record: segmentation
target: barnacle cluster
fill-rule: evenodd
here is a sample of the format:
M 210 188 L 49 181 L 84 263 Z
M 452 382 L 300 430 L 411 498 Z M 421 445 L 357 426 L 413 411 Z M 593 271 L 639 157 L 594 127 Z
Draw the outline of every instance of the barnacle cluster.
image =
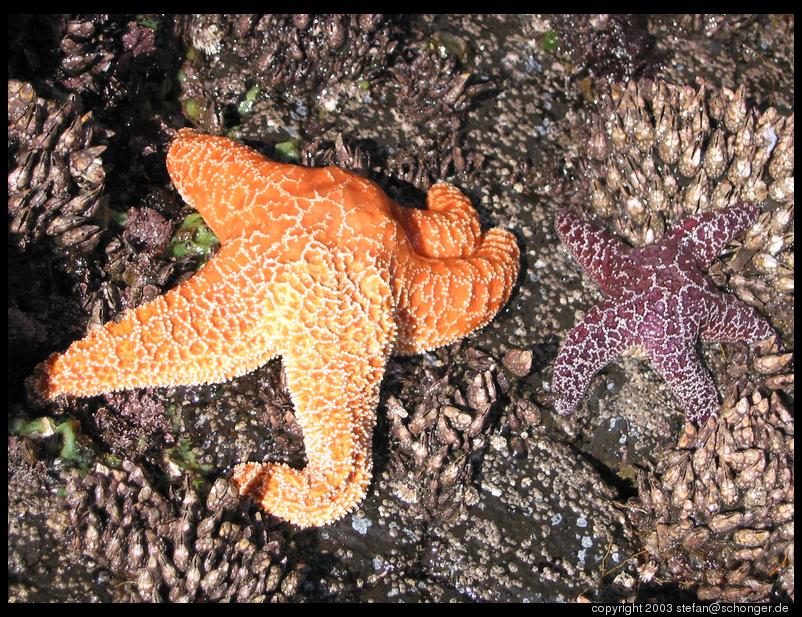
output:
M 733 14 L 653 15 L 649 17 L 649 30 L 657 41 L 657 52 L 664 58 L 660 72 L 664 78 L 681 84 L 700 76 L 716 83 L 737 83 L 745 86 L 754 102 L 763 106 L 770 105 L 786 113 L 794 110 L 794 61 L 795 55 L 794 14 Z
M 794 201 L 794 115 L 784 116 L 771 107 L 761 112 L 748 103 L 745 87 L 717 89 L 702 81 L 696 88 L 661 81 L 643 80 L 610 87 L 603 92 L 596 109 L 587 120 L 587 153 L 579 164 L 582 205 L 607 221 L 612 231 L 635 245 L 651 244 L 660 238 L 672 223 L 687 215 L 744 202 L 766 203 L 757 222 L 710 273 L 721 284 L 726 283 L 742 301 L 773 317 L 774 326 L 787 330 L 779 313 L 786 311 L 794 286 L 793 223 Z
M 384 66 L 388 55 L 392 53 L 397 43 L 393 38 L 387 17 L 378 14 L 324 15 L 297 14 L 293 15 L 190 15 L 177 20 L 177 30 L 189 44 L 211 57 L 223 51 L 237 55 L 252 70 L 251 77 L 265 88 L 293 88 L 300 92 L 316 88 L 320 85 L 342 79 L 370 79 Z
M 70 95 L 61 103 L 39 97 L 31 84 L 12 79 L 8 81 L 9 191 L 9 232 L 17 246 L 23 249 L 45 237 L 52 237 L 59 245 L 73 247 L 82 252 L 89 252 L 97 245 L 101 228 L 91 221 L 100 206 L 105 176 L 102 155 L 107 147 L 96 142 L 92 112 L 84 113 L 79 96 Z
M 658 576 L 693 586 L 701 600 L 756 601 L 793 595 L 794 444 L 794 425 L 793 416 L 780 393 L 756 390 L 734 402 L 726 403 L 719 417 L 711 417 L 700 429 L 688 424 L 674 449 L 662 457 L 653 474 L 639 474 L 639 502 L 632 510 L 633 519 L 644 535 L 646 548 L 655 564 L 659 565 Z
M 116 55 L 114 33 L 109 31 L 110 27 L 119 26 L 117 18 L 111 20 L 107 14 L 68 19 L 64 24 L 64 34 L 59 43 L 59 47 L 62 54 L 60 65 L 61 81 L 64 86 L 75 91 L 91 91 L 97 93 L 102 89 L 104 79 L 109 72 Z
M 472 184 L 483 162 L 483 155 L 462 145 L 459 131 L 455 130 L 442 140 L 428 139 L 422 144 L 405 148 L 383 160 L 358 141 L 338 133 L 331 142 L 320 135 L 305 143 L 301 150 L 301 165 L 313 167 L 331 165 L 373 177 L 386 184 L 390 178 L 394 184 L 407 185 L 425 191 L 437 180 L 454 175 L 467 185 Z M 421 201 L 419 196 L 407 196 L 415 203 Z M 392 194 L 404 203 L 405 195 Z
M 387 70 L 398 89 L 396 96 L 399 108 L 405 117 L 424 127 L 431 133 L 440 134 L 459 128 L 463 116 L 477 97 L 496 88 L 493 82 L 476 80 L 470 65 L 470 50 L 466 41 L 444 32 L 436 32 L 426 41 L 420 41 L 403 49 L 399 60 Z
M 294 543 L 271 525 L 259 513 L 249 514 L 240 510 L 238 492 L 226 479 L 218 479 L 204 500 L 189 483 L 171 490 L 169 496 L 163 495 L 142 468 L 125 459 L 118 470 L 98 464 L 82 479 L 76 472 L 69 479 L 66 490 L 75 549 L 110 571 L 123 582 L 118 588 L 121 597 L 130 601 L 279 601 L 294 597 L 304 579 L 306 570 L 305 564 L 292 558 Z
M 389 471 L 390 484 L 397 497 L 412 507 L 415 512 L 445 520 L 452 519 L 466 506 L 478 503 L 478 493 L 472 483 L 476 469 L 489 445 L 494 418 L 504 410 L 509 412 L 507 422 L 520 431 L 525 426 L 539 423 L 539 412 L 534 403 L 519 397 L 514 382 L 525 373 L 522 361 L 514 365 L 516 373 L 495 357 L 475 348 L 465 350 L 466 365 L 462 370 L 439 371 L 430 367 L 423 368 L 419 378 L 402 382 L 400 397 L 390 396 L 386 404 L 391 433 L 397 445 L 392 450 Z M 512 445 L 514 452 L 525 455 L 525 447 Z
M 381 15 L 194 15 L 177 18 L 175 31 L 190 47 L 179 77 L 185 114 L 193 121 L 211 132 L 219 132 L 232 124 L 238 124 L 237 109 L 242 115 L 253 106 L 253 100 L 245 107 L 241 106 L 251 92 L 269 93 L 267 106 L 287 97 L 289 107 L 308 109 L 309 104 L 303 97 L 319 94 L 327 86 L 339 88 L 349 84 L 356 88 L 360 79 L 366 84 L 385 68 L 397 44 L 390 21 Z
M 8 151 L 9 337 L 9 353 L 16 359 L 8 365 L 9 383 L 20 383 L 37 357 L 60 336 L 66 337 L 80 335 L 83 315 L 79 302 L 55 289 L 53 271 L 79 262 L 99 244 L 103 228 L 94 218 L 102 206 L 105 181 L 103 131 L 97 127 L 92 112 L 84 113 L 81 96 L 69 95 L 58 101 L 38 96 L 32 84 L 14 79 L 8 81 Z M 46 260 L 32 257 L 44 253 L 50 249 L 67 254 L 67 259 L 57 261 L 54 268 Z
M 747 104 L 745 88 L 734 91 L 727 88 L 716 90 L 704 82 L 697 87 L 680 86 L 663 81 L 630 81 L 626 86 L 614 85 L 602 95 L 597 111 L 589 120 L 588 157 L 584 165 L 592 209 L 603 217 L 610 218 L 615 231 L 635 244 L 647 244 L 662 236 L 667 224 L 686 215 L 743 201 L 759 202 L 769 199 L 788 208 L 793 206 L 793 115 L 784 118 L 772 107 L 761 113 Z
M 433 181 L 453 174 L 464 175 L 480 167 L 483 160 L 478 152 L 465 151 L 462 146 L 464 128 L 468 112 L 482 96 L 489 96 L 498 89 L 495 83 L 478 77 L 471 61 L 471 50 L 466 40 L 438 30 L 426 40 L 415 41 L 400 49 L 397 60 L 387 71 L 390 78 L 387 91 L 395 102 L 404 123 L 410 125 L 411 131 L 399 134 L 399 151 L 389 158 L 384 173 L 421 189 L 427 189 Z
M 467 113 L 480 97 L 495 88 L 494 83 L 478 78 L 467 39 L 441 31 L 428 34 L 404 33 L 405 19 L 373 15 L 303 15 L 275 16 L 244 15 L 240 16 L 191 16 L 178 19 L 177 32 L 190 47 L 179 75 L 183 111 L 191 122 L 213 133 L 233 130 L 238 136 L 259 141 L 297 139 L 316 164 L 331 163 L 335 152 L 337 164 L 343 165 L 342 146 L 335 143 L 337 138 L 370 156 L 380 142 L 382 149 L 369 165 L 350 168 L 407 183 L 424 190 L 434 181 L 447 175 L 465 173 L 482 164 L 460 147 Z M 302 164 L 312 162 L 302 155 Z
M 420 195 L 410 195 L 402 188 L 399 195 L 396 185 L 408 185 L 419 190 L 426 190 L 438 179 L 455 175 L 468 186 L 481 168 L 483 157 L 479 152 L 467 149 L 461 145 L 459 131 L 454 131 L 443 141 L 437 144 L 433 141 L 420 147 L 407 148 L 383 160 L 356 140 L 339 133 L 331 141 L 318 136 L 304 144 L 300 153 L 300 163 L 305 166 L 314 167 L 335 165 L 343 169 L 371 176 L 386 185 L 392 180 L 389 189 L 395 198 L 404 203 L 407 198 L 414 204 L 420 201 Z
M 58 74 L 59 82 L 70 91 L 84 93 L 90 92 L 100 96 L 103 108 L 111 108 L 135 96 L 150 72 L 154 70 L 157 60 L 154 28 L 123 15 L 105 15 L 77 15 L 59 21 L 61 28 L 59 45 L 60 59 Z

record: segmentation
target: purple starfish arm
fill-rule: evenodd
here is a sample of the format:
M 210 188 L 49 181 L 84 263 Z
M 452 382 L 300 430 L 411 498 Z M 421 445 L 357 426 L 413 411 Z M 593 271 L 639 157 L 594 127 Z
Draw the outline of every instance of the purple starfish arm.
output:
M 555 409 L 560 414 L 567 414 L 571 413 L 584 393 L 593 376 L 633 343 L 631 332 L 626 320 L 620 316 L 621 307 L 610 302 L 603 302 L 590 309 L 583 320 L 570 331 L 554 363 L 552 382 L 552 391 L 556 394 Z
M 623 242 L 589 223 L 571 211 L 562 211 L 557 214 L 555 221 L 555 228 L 561 240 L 568 248 L 571 254 L 592 277 L 605 293 L 616 296 L 620 286 L 617 280 L 624 267 L 630 248 Z
M 752 342 L 763 340 L 771 336 L 776 336 L 776 333 L 767 320 L 761 316 L 758 312 L 731 295 L 717 293 L 708 300 L 708 319 L 701 325 L 700 338 L 705 342 L 735 342 L 739 341 Z
M 760 207 L 754 204 L 738 204 L 727 208 L 705 212 L 682 219 L 672 231 L 668 239 L 675 239 L 679 241 L 679 250 L 684 253 L 693 255 L 698 266 L 702 269 L 707 269 L 718 256 L 726 244 L 743 233 L 753 225 L 760 212 Z
M 719 405 L 718 393 L 711 376 L 699 360 L 692 341 L 679 337 L 671 337 L 658 346 L 647 348 L 647 353 L 654 369 L 662 376 L 685 411 L 687 419 L 700 425 L 712 414 L 717 413 Z

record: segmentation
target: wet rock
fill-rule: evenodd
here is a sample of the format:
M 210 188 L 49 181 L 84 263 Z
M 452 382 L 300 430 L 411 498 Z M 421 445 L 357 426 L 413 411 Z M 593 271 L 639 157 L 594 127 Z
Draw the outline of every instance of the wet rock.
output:
M 648 19 L 644 16 L 617 14 L 619 15 L 581 15 L 557 16 L 552 21 L 558 50 L 569 58 L 574 65 L 574 71 L 579 74 L 586 72 L 593 76 L 617 81 L 635 78 L 655 72 L 659 57 L 655 52 L 655 40 L 648 30 Z

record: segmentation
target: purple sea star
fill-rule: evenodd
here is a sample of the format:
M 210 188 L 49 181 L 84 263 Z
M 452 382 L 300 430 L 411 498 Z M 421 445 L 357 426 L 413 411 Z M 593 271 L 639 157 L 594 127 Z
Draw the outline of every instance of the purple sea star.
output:
M 711 376 L 702 364 L 695 350 L 697 339 L 707 342 L 759 341 L 775 334 L 769 323 L 752 308 L 717 288 L 704 272 L 728 242 L 752 226 L 760 211 L 757 205 L 744 204 L 683 218 L 656 244 L 640 248 L 632 248 L 571 212 L 563 211 L 556 216 L 555 229 L 573 256 L 611 298 L 591 308 L 582 321 L 569 332 L 554 363 L 552 389 L 556 395 L 555 408 L 561 414 L 571 413 L 583 395 L 593 375 L 631 346 L 642 345 L 652 365 L 663 377 L 684 409 L 689 420 L 701 423 L 718 409 L 718 394 Z

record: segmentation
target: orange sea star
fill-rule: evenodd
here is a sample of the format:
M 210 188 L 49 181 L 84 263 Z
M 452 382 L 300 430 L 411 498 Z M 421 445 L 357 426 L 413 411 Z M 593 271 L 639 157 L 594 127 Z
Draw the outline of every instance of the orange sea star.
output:
M 235 141 L 183 129 L 166 156 L 169 175 L 184 200 L 198 210 L 222 243 L 217 255 L 190 280 L 158 298 L 129 311 L 43 363 L 34 378 L 34 388 L 47 400 L 61 395 L 86 396 L 136 387 L 188 385 L 220 382 L 248 373 L 280 354 L 298 421 L 303 431 L 308 464 L 302 471 L 273 463 L 247 463 L 236 466 L 233 479 L 242 494 L 251 495 L 268 512 L 302 526 L 321 525 L 337 519 L 356 506 L 365 495 L 371 476 L 371 436 L 385 363 L 391 354 L 414 354 L 453 342 L 489 322 L 509 297 L 518 272 L 519 250 L 512 234 L 497 228 L 481 234 L 478 218 L 468 199 L 456 187 L 438 182 L 427 192 L 427 211 L 398 206 L 374 182 L 333 167 L 313 169 L 278 163 Z

